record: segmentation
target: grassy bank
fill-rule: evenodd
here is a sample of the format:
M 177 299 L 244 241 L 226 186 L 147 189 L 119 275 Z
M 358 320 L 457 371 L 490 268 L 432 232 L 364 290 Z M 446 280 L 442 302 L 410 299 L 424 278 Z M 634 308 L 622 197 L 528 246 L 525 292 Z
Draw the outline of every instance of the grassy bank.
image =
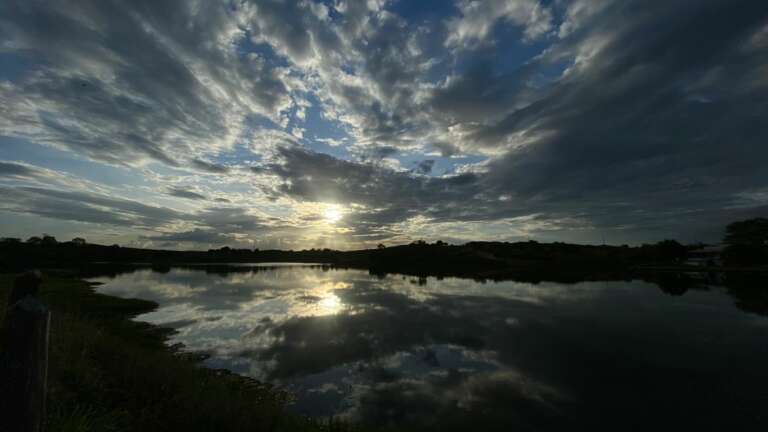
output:
M 193 360 L 175 354 L 164 345 L 167 330 L 129 320 L 134 316 L 152 310 L 156 305 L 145 300 L 124 299 L 98 294 L 87 282 L 70 277 L 45 275 L 40 297 L 52 310 L 49 382 L 49 431 L 287 431 L 348 430 L 344 424 L 322 424 L 284 412 L 288 395 L 276 389 L 242 377 L 218 373 L 198 366 Z M 13 275 L 0 275 L 0 323 L 13 281 Z

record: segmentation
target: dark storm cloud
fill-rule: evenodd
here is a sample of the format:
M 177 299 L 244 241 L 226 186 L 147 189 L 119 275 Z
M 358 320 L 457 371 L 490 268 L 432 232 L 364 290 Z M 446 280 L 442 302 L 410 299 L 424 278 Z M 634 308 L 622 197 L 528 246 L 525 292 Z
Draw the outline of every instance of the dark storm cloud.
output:
M 203 200 L 207 199 L 205 196 L 196 192 L 176 187 L 172 187 L 167 190 L 167 194 L 173 196 L 187 199 L 196 200 Z
M 523 105 L 532 97 L 533 90 L 528 87 L 530 80 L 536 72 L 537 63 L 533 62 L 511 72 L 499 74 L 494 72 L 494 65 L 490 59 L 479 58 L 469 71 L 462 75 L 451 80 L 446 86 L 435 89 L 428 104 L 440 114 L 448 116 L 455 122 L 487 122 L 497 119 Z
M 760 162 L 768 157 L 768 131 L 761 119 L 768 114 L 768 88 L 765 78 L 754 73 L 768 66 L 766 50 L 750 43 L 760 28 L 768 23 L 768 9 L 762 1 L 743 2 L 737 7 L 724 1 L 704 1 L 693 4 L 686 2 L 666 2 L 638 8 L 627 2 L 613 4 L 584 25 L 584 29 L 557 49 L 587 49 L 598 37 L 604 45 L 585 66 L 574 66 L 572 73 L 558 82 L 544 98 L 473 134 L 474 139 L 492 146 L 518 132 L 542 137 L 529 145 L 524 145 L 491 163 L 484 183 L 495 192 L 561 209 L 561 213 L 584 211 L 584 217 L 606 227 L 631 224 L 667 223 L 672 216 L 694 224 L 702 209 L 717 212 L 736 201 L 736 193 L 768 186 L 768 173 Z

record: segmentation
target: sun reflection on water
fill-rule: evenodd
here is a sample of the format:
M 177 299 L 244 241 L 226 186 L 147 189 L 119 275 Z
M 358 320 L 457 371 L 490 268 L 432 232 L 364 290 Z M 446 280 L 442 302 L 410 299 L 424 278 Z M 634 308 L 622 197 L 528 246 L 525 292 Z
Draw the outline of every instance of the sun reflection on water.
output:
M 340 298 L 333 293 L 329 293 L 318 302 L 317 305 L 320 310 L 322 315 L 328 315 L 335 314 L 341 311 L 343 304 Z

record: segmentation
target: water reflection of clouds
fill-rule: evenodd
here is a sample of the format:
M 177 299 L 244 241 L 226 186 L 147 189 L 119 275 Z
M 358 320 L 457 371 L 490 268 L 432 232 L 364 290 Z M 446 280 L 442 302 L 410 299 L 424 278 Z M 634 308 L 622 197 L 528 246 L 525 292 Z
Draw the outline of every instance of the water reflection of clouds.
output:
M 206 364 L 284 385 L 298 394 L 295 410 L 311 414 L 348 416 L 382 424 L 423 423 L 442 416 L 458 424 L 479 415 L 519 424 L 542 418 L 557 418 L 576 388 L 599 399 L 624 387 L 614 379 L 585 382 L 583 374 L 600 370 L 610 377 L 612 369 L 658 367 L 694 357 L 698 368 L 719 367 L 728 351 L 715 348 L 722 340 L 747 344 L 757 335 L 745 331 L 743 324 L 754 330 L 753 319 L 743 319 L 723 292 L 692 292 L 683 297 L 670 297 L 646 282 L 584 282 L 572 284 L 514 282 L 484 283 L 452 278 L 419 280 L 393 275 L 380 279 L 361 271 L 294 267 L 218 274 L 176 268 L 165 274 L 142 271 L 104 281 L 101 292 L 155 300 L 162 306 L 138 319 L 178 328 L 170 343 L 182 342 L 190 350 L 210 352 Z M 649 379 L 640 375 L 628 384 L 641 389 Z
M 513 300 L 518 300 L 538 304 L 543 304 L 551 302 L 576 301 L 585 301 L 600 295 L 606 286 L 604 282 L 580 282 L 568 285 L 554 282 L 541 282 L 535 285 L 529 282 L 505 281 L 480 283 L 458 278 L 428 278 L 420 280 L 409 277 L 390 276 L 386 280 L 386 289 L 401 293 L 415 300 L 424 301 L 440 295 L 455 295 L 485 297 L 495 297 Z M 626 289 L 632 289 L 639 285 L 651 286 L 651 284 L 634 281 L 625 286 L 611 288 Z
M 486 385 L 513 373 L 498 362 L 496 351 L 485 349 L 485 337 L 495 325 L 517 323 L 513 308 L 522 305 L 539 305 L 549 301 L 589 297 L 595 288 L 587 286 L 566 291 L 517 283 L 481 284 L 454 279 L 422 281 L 420 286 L 398 276 L 376 279 L 363 272 L 346 270 L 324 271 L 305 267 L 218 275 L 192 270 L 175 269 L 165 274 L 141 271 L 109 280 L 100 290 L 105 293 L 146 298 L 157 301 L 162 307 L 138 318 L 160 325 L 178 324 L 172 343 L 181 342 L 190 350 L 205 351 L 211 354 L 208 365 L 282 383 L 303 396 L 297 404 L 297 409 L 318 414 L 332 413 L 354 417 L 371 415 L 371 404 L 380 403 L 399 391 L 409 395 L 412 403 L 417 397 L 433 409 L 444 409 L 448 406 L 428 395 L 438 392 L 456 404 L 469 407 L 479 398 L 480 374 Z
M 489 389 L 495 387 L 506 387 L 505 391 L 516 393 L 520 398 L 537 399 L 543 404 L 562 398 L 558 391 L 499 363 L 493 351 L 475 351 L 452 345 L 429 345 L 399 352 L 367 362 L 363 361 L 339 365 L 315 374 L 305 376 L 301 381 L 292 383 L 291 389 L 306 396 L 297 402 L 297 406 L 301 411 L 316 414 L 326 414 L 329 401 L 334 405 L 337 416 L 358 420 L 364 417 L 370 417 L 379 406 L 391 406 L 406 398 L 411 405 L 407 411 L 411 417 L 418 416 L 424 420 L 457 409 L 468 411 L 478 409 L 489 395 Z M 379 418 L 385 423 L 397 420 L 396 418 Z
M 201 351 L 232 359 L 242 352 L 251 352 L 274 343 L 276 337 L 265 331 L 259 332 L 254 330 L 264 329 L 264 323 L 274 324 L 295 317 L 322 316 L 340 313 L 345 307 L 337 292 L 351 287 L 344 272 L 321 272 L 314 268 L 292 267 L 290 271 L 260 269 L 223 275 L 188 269 L 175 269 L 162 274 L 144 270 L 121 275 L 115 278 L 97 278 L 96 281 L 103 282 L 100 291 L 107 294 L 148 299 L 158 302 L 160 306 L 157 310 L 140 316 L 139 320 L 175 328 L 177 332 L 173 337 L 172 343 L 183 343 L 188 350 Z

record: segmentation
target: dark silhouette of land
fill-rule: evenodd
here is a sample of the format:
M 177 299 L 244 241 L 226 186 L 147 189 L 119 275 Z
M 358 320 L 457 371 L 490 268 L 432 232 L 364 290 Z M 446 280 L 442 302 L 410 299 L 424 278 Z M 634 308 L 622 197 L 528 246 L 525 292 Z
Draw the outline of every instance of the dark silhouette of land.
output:
M 184 251 L 145 249 L 70 242 L 53 243 L 7 242 L 0 243 L 0 267 L 9 270 L 17 270 L 28 267 L 62 267 L 96 263 L 151 264 L 157 266 L 187 263 L 245 263 L 278 262 L 320 263 L 369 269 L 373 272 L 393 272 L 430 275 L 494 275 L 509 271 L 550 269 L 554 266 L 561 270 L 579 271 L 584 269 L 625 270 L 638 265 L 673 265 L 682 263 L 686 255 L 686 247 L 671 241 L 638 247 L 594 246 L 557 243 L 520 242 L 516 243 L 490 242 L 473 242 L 462 245 L 450 245 L 440 242 L 435 243 L 417 242 L 407 245 L 352 251 L 341 251 L 326 249 L 315 249 L 296 251 L 233 249 L 227 247 L 206 251 Z
M 637 246 L 584 245 L 563 243 L 515 242 L 471 242 L 461 245 L 451 245 L 441 241 L 431 243 L 421 240 L 409 244 L 388 247 L 383 244 L 374 249 L 343 251 L 327 249 L 312 249 L 296 251 L 222 248 L 205 251 L 161 250 L 91 244 L 80 238 L 61 243 L 51 236 L 33 237 L 27 240 L 5 238 L 0 241 L 0 270 L 11 271 L 42 267 L 78 267 L 98 263 L 151 265 L 157 268 L 173 265 L 190 264 L 289 262 L 316 263 L 367 269 L 374 274 L 399 273 L 421 276 L 457 276 L 490 279 L 527 276 L 532 279 L 556 273 L 560 279 L 611 279 L 642 270 L 703 271 L 740 270 L 768 270 L 768 219 L 758 218 L 729 224 L 724 241 L 727 246 L 720 255 L 709 260 L 702 266 L 693 266 L 686 261 L 703 245 L 683 245 L 673 239 Z

